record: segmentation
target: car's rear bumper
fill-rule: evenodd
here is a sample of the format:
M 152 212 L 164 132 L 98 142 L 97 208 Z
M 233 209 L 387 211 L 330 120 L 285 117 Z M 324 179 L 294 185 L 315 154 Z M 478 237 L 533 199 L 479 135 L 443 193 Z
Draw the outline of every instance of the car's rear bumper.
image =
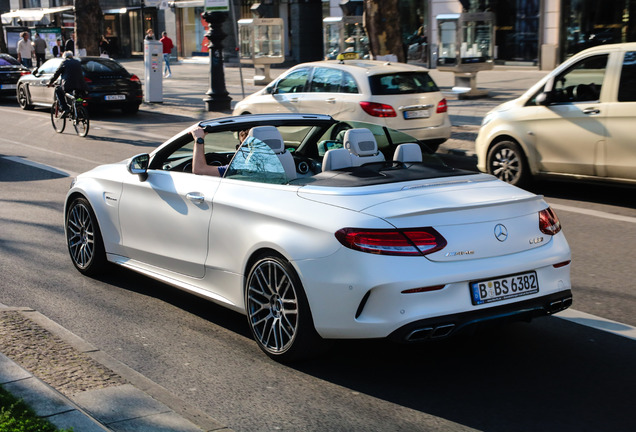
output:
M 570 307 L 572 303 L 572 294 L 569 289 L 560 292 L 505 305 L 497 306 L 492 308 L 448 315 L 412 322 L 394 331 L 388 338 L 400 342 L 420 342 L 445 338 L 460 332 L 465 329 L 489 322 L 529 321 L 533 318 L 554 314 Z

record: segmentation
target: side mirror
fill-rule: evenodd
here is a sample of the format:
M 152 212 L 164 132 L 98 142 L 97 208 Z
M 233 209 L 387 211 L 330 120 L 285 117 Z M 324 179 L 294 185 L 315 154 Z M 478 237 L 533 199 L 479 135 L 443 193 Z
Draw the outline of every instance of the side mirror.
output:
M 541 92 L 535 99 L 536 104 L 539 105 L 547 106 L 551 104 L 552 102 L 552 97 L 551 92 Z
M 275 85 L 271 85 L 271 86 L 266 87 L 265 91 L 269 94 L 276 94 L 276 87 Z
M 147 172 L 149 164 L 149 154 L 140 154 L 135 156 L 128 162 L 127 167 L 128 171 L 132 174 L 138 175 L 141 181 L 145 181 L 148 176 Z

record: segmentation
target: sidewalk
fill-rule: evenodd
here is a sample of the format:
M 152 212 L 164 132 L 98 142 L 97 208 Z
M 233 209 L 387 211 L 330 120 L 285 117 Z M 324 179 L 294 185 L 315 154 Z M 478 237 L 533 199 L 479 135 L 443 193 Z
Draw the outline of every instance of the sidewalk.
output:
M 26 308 L 12 308 L 0 304 L 0 384 L 33 407 L 38 415 L 47 418 L 60 428 L 74 427 L 76 432 L 113 431 L 184 431 L 231 431 L 227 427 L 175 397 L 170 392 L 84 341 L 36 311 Z M 452 92 L 454 74 L 432 70 L 431 75 L 447 97 L 451 122 L 453 126 L 452 137 L 440 147 L 440 152 L 457 152 L 469 155 L 474 152 L 474 140 L 483 117 L 490 109 L 521 94 L 547 73 L 531 68 L 509 67 L 497 67 L 491 71 L 483 71 L 478 74 L 479 87 L 490 91 L 490 98 L 460 101 Z M 232 112 L 207 112 L 203 100 L 209 87 L 209 66 L 207 58 L 193 58 L 172 64 L 172 77 L 163 81 L 163 103 L 143 103 L 140 109 L 145 112 L 192 117 L 193 122 L 228 115 Z M 253 85 L 254 68 L 228 63 L 225 67 L 226 88 L 232 100 L 232 106 L 246 96 L 264 87 Z M 143 83 L 144 69 L 142 60 L 121 60 L 122 64 L 132 73 L 138 74 Z M 272 79 L 281 74 L 285 69 L 271 68 Z

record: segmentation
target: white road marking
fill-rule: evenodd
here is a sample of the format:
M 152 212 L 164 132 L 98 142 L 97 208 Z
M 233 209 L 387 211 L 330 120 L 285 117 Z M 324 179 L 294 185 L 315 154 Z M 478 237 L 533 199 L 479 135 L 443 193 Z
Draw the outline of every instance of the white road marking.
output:
M 71 158 L 82 161 L 91 163 L 95 165 L 101 165 L 102 163 L 98 161 L 93 160 L 84 158 L 70 154 L 56 151 L 43 147 L 36 146 L 23 143 L 17 141 L 9 140 L 4 138 L 0 138 L 0 142 L 3 142 L 21 147 L 25 147 L 36 150 L 40 152 L 45 152 L 58 155 L 67 158 Z
M 636 327 L 603 318 L 590 314 L 572 309 L 567 309 L 553 316 L 563 319 L 582 325 L 600 330 L 631 339 L 636 341 Z
M 636 223 L 636 218 L 627 216 L 618 215 L 601 211 L 576 207 L 558 204 L 549 204 L 553 209 L 576 213 L 607 219 L 624 222 Z
M 30 166 L 57 174 L 66 177 L 74 177 L 78 175 L 78 173 L 72 172 L 68 172 L 58 168 L 25 159 L 20 157 L 10 156 L 2 156 L 2 158 L 10 161 Z

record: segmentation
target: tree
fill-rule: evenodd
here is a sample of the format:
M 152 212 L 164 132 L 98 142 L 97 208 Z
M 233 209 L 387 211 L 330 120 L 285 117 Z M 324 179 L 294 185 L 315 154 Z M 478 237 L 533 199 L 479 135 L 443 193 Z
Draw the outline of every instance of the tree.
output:
M 364 17 L 363 19 L 366 32 L 369 38 L 370 51 L 374 57 L 392 54 L 396 55 L 399 62 L 406 62 L 406 58 L 404 50 L 398 4 L 398 0 L 364 0 Z
M 103 14 L 98 0 L 74 0 L 75 14 L 75 27 L 76 31 L 75 48 L 77 53 L 81 49 L 86 49 L 86 55 L 98 56 L 100 54 L 99 49 L 99 43 L 101 38 L 103 26 Z

